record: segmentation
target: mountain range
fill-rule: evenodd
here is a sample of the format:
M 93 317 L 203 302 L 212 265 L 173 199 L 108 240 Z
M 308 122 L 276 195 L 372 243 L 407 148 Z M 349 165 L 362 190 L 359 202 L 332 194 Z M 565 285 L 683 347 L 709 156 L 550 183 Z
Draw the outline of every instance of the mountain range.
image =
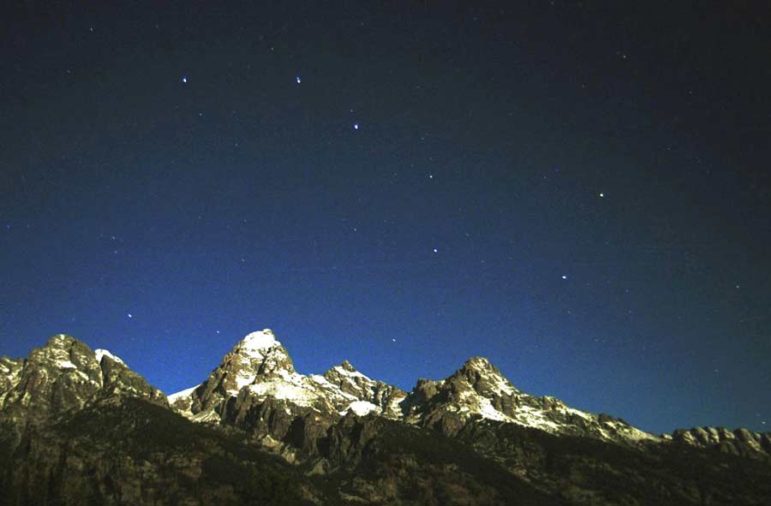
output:
M 472 357 L 445 380 L 419 380 L 410 392 L 364 375 L 346 360 L 320 375 L 296 372 L 290 354 L 267 328 L 244 336 L 199 384 L 168 397 L 107 350 L 94 350 L 73 337 L 59 333 L 24 359 L 0 358 L 0 504 L 127 504 L 507 505 L 526 504 L 609 505 L 766 505 L 771 504 L 771 434 L 711 427 L 682 429 L 663 435 L 647 433 L 616 417 L 576 410 L 554 397 L 537 397 L 517 389 L 487 358 Z

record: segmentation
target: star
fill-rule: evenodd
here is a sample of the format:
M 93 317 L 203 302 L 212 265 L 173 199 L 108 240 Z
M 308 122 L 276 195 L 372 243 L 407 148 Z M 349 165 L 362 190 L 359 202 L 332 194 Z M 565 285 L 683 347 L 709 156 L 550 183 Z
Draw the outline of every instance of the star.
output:
M 432 250 L 434 254 L 437 254 L 438 252 L 438 248 L 433 248 L 433 250 Z
M 600 192 L 599 195 L 600 198 L 604 198 L 605 196 L 604 192 Z
M 127 317 L 130 319 L 134 318 L 133 317 L 133 314 L 131 313 L 127 313 Z
M 432 180 L 434 179 L 434 175 L 433 174 L 429 174 L 428 177 L 431 181 Z
M 186 84 L 188 83 L 188 79 L 187 75 L 183 75 L 181 78 L 181 82 L 184 84 Z
M 360 126 L 359 123 L 354 123 L 353 126 L 354 130 L 359 130 Z
M 295 79 L 297 85 L 301 84 L 302 80 L 300 76 L 298 74 Z
M 566 280 L 568 279 L 568 276 L 567 275 L 563 275 L 562 274 L 561 279 Z

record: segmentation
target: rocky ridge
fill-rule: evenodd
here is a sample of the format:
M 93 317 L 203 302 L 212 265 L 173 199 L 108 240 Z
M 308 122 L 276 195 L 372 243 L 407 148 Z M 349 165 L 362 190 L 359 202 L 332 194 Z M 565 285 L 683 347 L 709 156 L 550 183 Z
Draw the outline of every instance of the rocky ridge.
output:
M 451 436 L 466 424 L 483 419 L 515 424 L 556 434 L 583 436 L 626 444 L 636 444 L 642 441 L 660 442 L 665 440 L 633 427 L 622 420 L 606 415 L 595 415 L 571 408 L 556 398 L 531 396 L 515 388 L 489 360 L 478 356 L 470 359 L 459 369 L 443 381 L 419 380 L 415 388 L 407 393 L 398 388 L 365 376 L 346 361 L 321 375 L 303 375 L 296 372 L 288 352 L 269 328 L 248 335 L 227 354 L 204 382 L 197 386 L 169 396 L 172 405 L 191 420 L 231 424 L 275 437 L 285 437 L 291 418 L 310 415 L 317 422 L 327 426 L 349 412 L 362 416 L 371 414 L 422 427 L 435 428 Z M 276 423 L 276 419 L 285 419 L 284 423 Z M 265 425 L 271 420 L 272 427 Z
M 161 391 L 151 386 L 139 375 L 126 366 L 124 362 L 105 350 L 91 350 L 88 346 L 71 336 L 59 334 L 54 336 L 42 347 L 32 350 L 28 358 L 15 360 L 4 357 L 0 358 L 0 411 L 6 419 L 23 419 L 32 423 L 68 411 L 76 411 L 91 403 L 107 397 L 118 396 L 140 397 L 164 406 L 168 405 L 166 397 Z
M 315 504 L 473 505 L 554 504 L 760 505 L 771 501 L 770 434 L 703 428 L 677 431 L 671 436 L 656 436 L 639 431 L 622 420 L 572 409 L 553 397 L 534 397 L 514 387 L 489 360 L 475 356 L 444 380 L 420 380 L 410 393 L 372 379 L 345 361 L 321 375 L 299 374 L 283 346 L 268 329 L 250 334 L 240 341 L 201 384 L 167 398 L 105 349 L 94 351 L 70 336 L 58 335 L 23 359 L 0 358 L 0 500 L 0 504 Z
M 771 432 L 761 433 L 742 428 L 731 430 L 721 427 L 699 427 L 690 429 L 677 429 L 671 436 L 672 441 L 689 445 L 695 447 L 707 449 L 715 449 L 721 452 L 746 457 L 756 458 L 771 457 Z

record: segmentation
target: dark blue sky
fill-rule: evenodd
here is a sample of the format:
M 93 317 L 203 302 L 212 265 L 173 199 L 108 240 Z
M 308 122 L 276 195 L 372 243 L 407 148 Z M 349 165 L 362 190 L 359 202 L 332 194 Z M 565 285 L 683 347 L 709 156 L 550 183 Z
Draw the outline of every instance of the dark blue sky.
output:
M 742 426 L 771 431 L 771 215 L 768 136 L 771 131 L 771 40 L 761 2 L 705 2 L 631 7 L 609 2 L 457 2 L 345 2 L 228 2 L 226 7 L 200 2 L 134 2 L 108 8 L 97 2 L 26 2 L 0 16 L 0 354 L 23 356 L 57 332 L 71 333 L 94 347 L 107 347 L 168 393 L 200 382 L 232 345 L 249 331 L 270 326 L 287 347 L 301 372 L 319 372 L 347 358 L 364 373 L 409 389 L 418 377 L 444 378 L 472 355 L 488 356 L 520 389 L 557 396 L 577 408 L 612 413 L 653 432 L 698 425 Z

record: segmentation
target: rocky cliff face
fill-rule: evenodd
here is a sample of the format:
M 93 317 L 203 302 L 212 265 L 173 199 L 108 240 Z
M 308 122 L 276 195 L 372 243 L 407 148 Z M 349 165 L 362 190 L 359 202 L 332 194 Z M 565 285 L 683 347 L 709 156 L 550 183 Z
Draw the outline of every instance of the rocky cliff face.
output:
M 664 441 L 657 437 L 639 430 L 621 420 L 605 415 L 595 415 L 571 408 L 554 397 L 534 397 L 516 389 L 489 360 L 479 357 L 470 358 L 460 369 L 442 381 L 420 380 L 410 394 L 383 382 L 373 380 L 358 371 L 346 361 L 321 375 L 303 375 L 296 372 L 287 351 L 269 329 L 248 335 L 234 347 L 201 385 L 170 396 L 173 405 L 192 420 L 221 422 L 252 430 L 279 439 L 285 438 L 292 419 L 296 417 L 308 417 L 309 424 L 320 423 L 326 427 L 350 411 L 361 417 L 370 413 L 406 423 L 439 430 L 448 435 L 454 434 L 467 424 L 483 419 L 512 423 L 553 433 L 589 437 L 625 444 L 636 444 L 642 441 Z
M 407 395 L 400 389 L 371 379 L 359 372 L 348 362 L 332 368 L 323 375 L 305 375 L 297 373 L 286 350 L 269 328 L 246 336 L 224 357 L 220 363 L 200 385 L 170 396 L 172 406 L 193 421 L 224 424 L 248 431 L 256 439 L 280 453 L 289 461 L 296 461 L 298 452 L 308 455 L 317 452 L 317 444 L 331 425 L 350 412 L 361 416 L 371 413 L 396 418 L 400 416 L 399 402 Z
M 184 414 L 195 421 L 219 421 L 227 412 L 229 420 L 237 419 L 240 423 L 250 418 L 243 413 L 266 403 L 280 407 L 291 414 L 317 413 L 321 417 L 339 418 L 349 411 L 362 415 L 372 412 L 393 417 L 399 416 L 398 402 L 407 395 L 398 388 L 371 379 L 355 370 L 351 364 L 346 362 L 329 370 L 323 375 L 305 375 L 297 373 L 285 348 L 276 339 L 271 330 L 267 329 L 248 335 L 238 343 L 204 381 L 198 386 L 170 396 L 171 403 Z
M 624 444 L 636 444 L 642 441 L 661 441 L 657 437 L 635 428 L 622 420 L 605 415 L 596 415 L 571 408 L 555 397 L 535 397 L 520 391 L 513 386 L 489 360 L 475 356 L 449 377 L 440 381 L 420 380 L 406 402 L 406 421 L 428 427 L 438 427 L 447 434 L 455 433 L 468 423 L 481 418 L 535 428 L 554 434 L 588 437 Z
M 68 335 L 60 334 L 53 337 L 42 347 L 33 350 L 28 359 L 14 360 L 3 357 L 0 361 L 0 411 L 5 419 L 22 419 L 32 422 L 65 412 L 80 410 L 87 404 L 102 398 L 117 395 L 142 397 L 159 404 L 167 405 L 166 397 L 162 392 L 149 385 L 143 378 L 132 371 L 120 360 L 104 350 L 93 351 L 83 343 Z
M 268 329 L 250 334 L 236 345 L 201 384 L 167 398 L 105 349 L 94 351 L 70 336 L 58 335 L 24 359 L 0 359 L 0 504 L 387 504 L 402 505 L 619 504 L 638 505 L 771 504 L 770 434 L 714 429 L 681 430 L 666 438 L 647 434 L 618 419 L 573 409 L 553 397 L 534 397 L 517 389 L 487 360 L 476 356 L 444 380 L 421 380 L 410 393 L 367 377 L 346 361 L 319 376 L 298 374 L 287 352 Z
M 399 419 L 402 415 L 401 404 L 408 394 L 398 388 L 380 381 L 373 380 L 358 371 L 347 360 L 324 373 L 323 378 L 343 393 L 354 397 L 358 400 L 351 403 L 345 411 L 350 411 L 360 416 L 371 413 L 379 414 L 388 418 Z
M 725 428 L 705 427 L 703 428 L 681 429 L 674 432 L 671 437 L 673 441 L 700 448 L 713 449 L 730 454 L 756 458 L 771 457 L 771 433 L 759 433 L 740 428 L 732 431 Z

